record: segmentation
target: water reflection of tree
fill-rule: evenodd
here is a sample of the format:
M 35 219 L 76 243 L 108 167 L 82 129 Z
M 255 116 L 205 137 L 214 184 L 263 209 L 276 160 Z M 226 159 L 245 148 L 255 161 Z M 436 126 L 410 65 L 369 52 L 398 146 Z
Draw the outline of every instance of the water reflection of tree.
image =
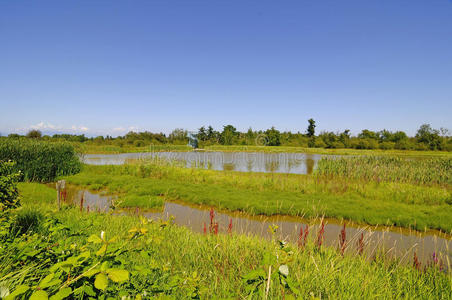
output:
M 268 172 L 274 172 L 279 169 L 280 165 L 280 163 L 281 162 L 272 160 L 265 163 L 265 170 Z
M 247 170 L 248 172 L 252 172 L 253 170 L 253 161 L 251 160 L 247 160 Z
M 307 153 L 305 161 L 306 167 L 306 173 L 308 174 L 312 174 L 314 169 L 315 163 L 315 161 L 312 155 L 308 154 Z
M 224 163 L 223 166 L 223 170 L 227 171 L 231 171 L 235 170 L 235 164 L 231 163 Z
M 287 169 L 286 172 L 289 173 L 291 172 L 292 168 L 294 168 L 295 166 L 295 168 L 300 166 L 302 162 L 301 160 L 297 159 L 288 159 L 287 165 Z

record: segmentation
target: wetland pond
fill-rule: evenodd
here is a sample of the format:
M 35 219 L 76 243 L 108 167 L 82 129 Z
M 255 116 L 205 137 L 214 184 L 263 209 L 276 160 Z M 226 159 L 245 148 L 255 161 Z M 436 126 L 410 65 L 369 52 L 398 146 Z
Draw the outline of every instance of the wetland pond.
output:
M 326 155 L 297 153 L 275 153 L 253 152 L 202 152 L 195 151 L 191 152 L 157 152 L 135 153 L 107 154 L 86 154 L 81 157 L 82 161 L 87 164 L 100 165 L 118 165 L 130 162 L 155 158 L 160 158 L 171 161 L 175 161 L 183 163 L 187 167 L 198 167 L 207 169 L 218 170 L 249 172 L 268 172 L 281 173 L 304 174 L 311 174 L 315 168 L 318 161 Z
M 425 264 L 431 261 L 434 254 L 448 269 L 452 260 L 452 241 L 450 235 L 446 235 L 437 231 L 422 232 L 393 227 L 357 225 L 347 221 L 346 233 L 347 239 L 347 247 L 346 252 L 357 253 L 357 243 L 362 233 L 364 237 L 364 251 L 369 257 L 382 250 L 387 258 L 400 258 L 400 263 L 411 264 L 415 250 L 421 262 Z M 251 216 L 243 213 L 222 211 L 215 211 L 215 221 L 219 224 L 219 233 L 227 233 L 230 221 L 232 225 L 232 232 L 242 234 L 259 236 L 270 240 L 271 236 L 268 230 L 269 226 L 278 225 L 277 234 L 278 239 L 297 243 L 300 227 L 304 230 L 309 224 L 309 235 L 311 239 L 316 237 L 319 229 L 319 219 L 317 222 L 309 221 L 300 217 L 286 216 Z M 165 202 L 163 209 L 159 211 L 142 211 L 136 208 L 117 210 L 117 214 L 141 214 L 152 220 L 174 218 L 175 224 L 187 227 L 196 232 L 203 232 L 205 226 L 209 227 L 210 215 L 209 207 L 178 202 Z M 87 211 L 109 212 L 112 204 L 118 197 L 105 195 L 81 189 L 70 184 L 67 188 L 67 201 L 79 207 L 83 196 L 82 208 Z M 338 247 L 340 233 L 343 225 L 340 221 L 333 219 L 325 219 L 324 245 Z

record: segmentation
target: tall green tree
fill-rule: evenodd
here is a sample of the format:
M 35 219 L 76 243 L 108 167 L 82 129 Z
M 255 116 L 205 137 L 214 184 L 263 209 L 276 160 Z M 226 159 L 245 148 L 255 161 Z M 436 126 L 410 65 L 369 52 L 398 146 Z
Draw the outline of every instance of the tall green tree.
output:
M 236 128 L 234 126 L 230 125 L 227 125 L 223 127 L 223 130 L 220 136 L 220 140 L 223 145 L 232 145 L 235 141 L 239 133 L 238 133 Z
M 307 136 L 310 137 L 314 137 L 315 135 L 315 130 L 316 124 L 315 126 L 315 122 L 312 118 L 308 120 L 309 126 L 308 124 L 307 132 Z
M 206 141 L 208 138 L 206 130 L 204 126 L 200 127 L 197 134 L 197 138 L 201 141 Z
M 439 131 L 435 129 L 432 128 L 430 124 L 425 124 L 421 125 L 416 134 L 416 138 L 419 143 L 422 143 L 426 145 L 432 150 L 440 149 L 442 140 L 440 136 L 439 135 Z
M 41 138 L 42 136 L 42 135 L 41 131 L 37 130 L 30 130 L 27 134 L 26 136 L 29 138 Z

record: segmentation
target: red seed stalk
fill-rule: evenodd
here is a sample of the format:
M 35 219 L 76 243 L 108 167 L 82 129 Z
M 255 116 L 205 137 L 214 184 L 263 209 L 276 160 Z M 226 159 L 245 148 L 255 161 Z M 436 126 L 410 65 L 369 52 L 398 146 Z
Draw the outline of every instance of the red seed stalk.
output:
M 339 236 L 340 246 L 341 254 L 343 257 L 346 246 L 346 224 L 344 223 L 343 227 Z
M 207 232 L 206 224 L 204 221 L 203 233 L 206 234 Z
M 231 218 L 228 226 L 228 233 L 231 234 L 232 232 L 232 220 Z
M 67 192 L 66 187 L 65 187 L 62 192 L 62 195 L 61 195 L 64 202 L 66 201 L 67 196 Z
M 83 210 L 84 196 L 84 194 L 82 194 L 80 202 L 80 212 L 84 211 Z
M 212 234 L 214 223 L 215 212 L 214 212 L 213 208 L 211 208 L 210 213 L 210 223 L 209 230 Z
M 322 220 L 320 228 L 318 232 L 317 238 L 317 242 L 316 244 L 319 249 L 322 245 L 324 237 L 324 224 L 323 220 Z
M 87 211 L 89 214 L 90 209 L 89 204 L 87 207 Z
M 416 252 L 414 252 L 413 261 L 413 267 L 419 271 L 421 271 L 421 264 L 418 259 Z
M 358 241 L 357 242 L 358 254 L 361 255 L 362 255 L 362 254 L 364 250 L 364 234 L 362 233 Z
M 307 224 L 306 224 L 304 236 L 303 243 L 303 245 L 306 245 L 307 241 L 307 239 L 309 232 L 309 228 Z
M 219 226 L 218 223 L 215 223 L 213 228 L 214 230 L 214 234 L 217 235 L 218 234 L 218 230 Z
M 304 246 L 303 243 L 303 229 L 301 225 L 299 234 L 298 239 L 298 247 L 301 248 Z

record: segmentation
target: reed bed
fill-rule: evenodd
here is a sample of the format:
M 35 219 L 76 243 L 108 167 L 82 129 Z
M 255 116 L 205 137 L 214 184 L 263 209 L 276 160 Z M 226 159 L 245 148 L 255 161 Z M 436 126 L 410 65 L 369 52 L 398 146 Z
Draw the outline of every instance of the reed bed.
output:
M 427 185 L 452 185 L 452 158 L 436 158 L 410 159 L 398 157 L 366 156 L 354 156 L 352 157 L 347 157 L 323 158 L 318 162 L 318 166 L 315 173 L 321 176 L 337 176 L 355 179 L 378 182 L 382 181 L 399 182 Z
M 21 170 L 22 180 L 28 181 L 49 182 L 55 180 L 56 177 L 78 173 L 81 169 L 81 165 L 79 158 L 74 149 L 69 143 L 61 142 L 52 143 L 41 141 L 37 141 L 24 138 L 22 139 L 0 139 L 0 161 L 7 161 L 11 160 L 16 162 L 15 169 L 17 171 Z

